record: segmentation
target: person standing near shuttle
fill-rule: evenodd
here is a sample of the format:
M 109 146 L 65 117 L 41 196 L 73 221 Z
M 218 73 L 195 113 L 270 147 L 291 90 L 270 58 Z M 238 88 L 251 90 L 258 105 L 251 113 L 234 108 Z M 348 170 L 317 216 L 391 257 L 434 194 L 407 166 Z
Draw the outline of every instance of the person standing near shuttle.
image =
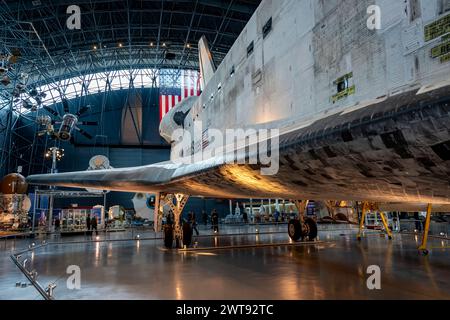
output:
M 216 209 L 215 208 L 212 212 L 211 217 L 213 229 L 214 232 L 217 233 L 219 232 L 219 217 L 218 213 Z

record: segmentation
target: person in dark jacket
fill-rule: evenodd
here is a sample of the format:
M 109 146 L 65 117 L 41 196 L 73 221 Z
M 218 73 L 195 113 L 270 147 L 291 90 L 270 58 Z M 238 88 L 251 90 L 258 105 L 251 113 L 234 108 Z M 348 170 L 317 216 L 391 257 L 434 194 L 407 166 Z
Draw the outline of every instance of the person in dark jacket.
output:
M 246 210 L 244 210 L 243 215 L 243 220 L 246 225 L 248 222 L 248 215 Z
M 212 212 L 211 218 L 213 227 L 215 233 L 218 233 L 219 231 L 219 217 L 217 211 L 214 209 Z
M 97 224 L 98 224 L 97 222 L 97 218 L 95 216 L 91 219 L 91 223 L 92 233 L 95 229 L 96 235 L 98 235 Z
M 60 222 L 59 218 L 56 218 L 55 221 L 55 231 L 59 231 L 60 229 Z
M 86 226 L 88 231 L 92 230 L 91 229 L 91 217 L 89 214 L 86 219 Z
M 194 212 L 190 212 L 189 217 L 190 222 L 192 226 L 193 231 L 195 231 L 197 236 L 199 236 L 199 232 L 197 226 L 196 217 Z
M 422 222 L 420 218 L 420 216 L 418 212 L 415 212 L 414 214 L 415 226 L 417 231 L 420 232 L 422 231 Z

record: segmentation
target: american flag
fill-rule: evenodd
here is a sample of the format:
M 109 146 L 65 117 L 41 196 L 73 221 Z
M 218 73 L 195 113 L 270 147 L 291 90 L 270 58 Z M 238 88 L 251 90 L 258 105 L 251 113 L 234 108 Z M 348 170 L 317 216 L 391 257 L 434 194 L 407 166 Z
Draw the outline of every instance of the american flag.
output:
M 179 103 L 186 98 L 193 96 L 199 96 L 201 93 L 200 76 L 198 71 L 190 70 L 183 70 L 181 73 L 181 88 L 173 88 L 161 87 L 160 90 L 159 100 L 160 110 L 160 122 L 166 114 Z

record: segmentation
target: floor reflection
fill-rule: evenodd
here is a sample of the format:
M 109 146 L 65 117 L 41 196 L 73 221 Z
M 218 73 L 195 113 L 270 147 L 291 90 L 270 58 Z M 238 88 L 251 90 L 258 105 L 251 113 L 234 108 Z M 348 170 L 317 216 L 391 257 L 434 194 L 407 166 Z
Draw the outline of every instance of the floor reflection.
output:
M 378 236 L 368 236 L 360 242 L 356 241 L 354 231 L 342 232 L 321 232 L 320 236 L 325 242 L 320 244 L 303 246 L 285 246 L 228 250 L 212 250 L 180 253 L 162 250 L 162 240 L 148 241 L 95 242 L 50 245 L 35 251 L 32 265 L 40 274 L 40 282 L 44 284 L 60 279 L 54 296 L 59 299 L 281 299 L 450 299 L 450 263 L 449 252 L 441 248 L 449 243 L 431 239 L 430 246 L 439 246 L 427 258 L 417 254 L 415 235 L 395 235 L 393 242 Z M 289 243 L 286 233 L 264 234 L 261 229 L 259 234 L 220 237 L 198 238 L 199 246 L 239 245 L 253 243 Z M 72 291 L 65 288 L 64 269 L 73 264 L 81 266 L 82 290 Z M 382 290 L 369 291 L 366 284 L 367 268 L 371 265 L 379 265 L 382 271 Z M 0 282 L 5 275 L 0 275 Z

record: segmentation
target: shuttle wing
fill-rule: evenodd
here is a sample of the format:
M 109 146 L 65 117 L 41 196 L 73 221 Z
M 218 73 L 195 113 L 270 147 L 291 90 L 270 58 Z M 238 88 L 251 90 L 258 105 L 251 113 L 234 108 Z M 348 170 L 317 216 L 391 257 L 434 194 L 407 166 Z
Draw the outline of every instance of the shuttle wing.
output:
M 363 108 L 321 117 L 305 125 L 298 124 L 281 132 L 279 142 L 279 159 L 279 170 L 275 175 L 267 176 L 261 174 L 262 165 L 226 163 L 224 155 L 196 163 L 186 164 L 169 162 L 134 168 L 30 176 L 27 181 L 31 184 L 100 189 L 133 192 L 152 192 L 180 193 L 198 196 L 221 198 L 263 198 L 370 201 L 379 202 L 450 204 L 450 142 L 447 135 L 450 130 L 450 86 L 430 92 L 417 95 L 415 91 L 394 96 L 383 101 Z

